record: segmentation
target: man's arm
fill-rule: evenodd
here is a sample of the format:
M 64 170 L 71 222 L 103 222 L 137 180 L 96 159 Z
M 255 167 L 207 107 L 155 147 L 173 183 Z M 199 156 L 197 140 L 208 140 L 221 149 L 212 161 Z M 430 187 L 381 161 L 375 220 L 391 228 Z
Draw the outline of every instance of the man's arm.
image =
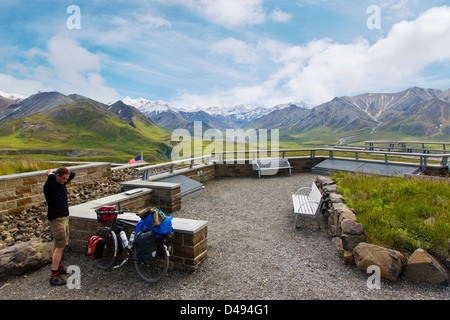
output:
M 70 174 L 68 180 L 64 183 L 67 184 L 72 180 L 74 179 L 76 174 L 74 173 L 76 172 L 70 172 Z

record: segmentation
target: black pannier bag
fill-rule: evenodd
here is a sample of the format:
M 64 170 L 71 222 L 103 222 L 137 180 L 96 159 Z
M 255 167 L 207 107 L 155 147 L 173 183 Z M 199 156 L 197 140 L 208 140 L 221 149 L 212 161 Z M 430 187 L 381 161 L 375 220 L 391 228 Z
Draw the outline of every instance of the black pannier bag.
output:
M 158 239 L 157 234 L 150 230 L 148 231 L 142 231 L 138 232 L 135 236 L 136 256 L 141 262 L 146 263 L 151 262 L 157 258 Z

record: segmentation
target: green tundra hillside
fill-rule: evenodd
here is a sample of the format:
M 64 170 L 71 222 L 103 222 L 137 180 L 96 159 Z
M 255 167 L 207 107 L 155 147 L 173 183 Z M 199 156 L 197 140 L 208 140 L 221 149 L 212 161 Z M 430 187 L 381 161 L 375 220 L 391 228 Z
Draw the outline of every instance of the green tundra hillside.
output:
M 167 142 L 171 134 L 138 112 L 128 113 L 125 120 L 102 105 L 87 99 L 82 99 L 75 102 L 62 105 L 47 111 L 34 114 L 29 116 L 8 120 L 0 124 L 0 156 L 10 158 L 27 156 L 35 158 L 80 161 L 99 161 L 126 162 L 144 152 L 144 161 L 151 162 L 165 160 L 171 149 Z

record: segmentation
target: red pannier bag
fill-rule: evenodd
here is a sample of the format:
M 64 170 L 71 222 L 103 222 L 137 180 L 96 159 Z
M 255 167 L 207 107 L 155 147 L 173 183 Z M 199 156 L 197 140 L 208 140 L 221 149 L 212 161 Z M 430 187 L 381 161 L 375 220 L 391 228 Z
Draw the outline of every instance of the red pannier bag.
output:
M 89 241 L 87 246 L 86 247 L 86 251 L 85 253 L 89 258 L 94 260 L 102 257 L 103 252 L 105 243 L 104 239 L 98 236 L 92 236 Z
M 116 212 L 116 208 L 113 206 L 105 206 L 97 209 L 95 211 L 97 215 L 97 219 L 99 223 L 108 222 L 114 219 L 117 213 Z

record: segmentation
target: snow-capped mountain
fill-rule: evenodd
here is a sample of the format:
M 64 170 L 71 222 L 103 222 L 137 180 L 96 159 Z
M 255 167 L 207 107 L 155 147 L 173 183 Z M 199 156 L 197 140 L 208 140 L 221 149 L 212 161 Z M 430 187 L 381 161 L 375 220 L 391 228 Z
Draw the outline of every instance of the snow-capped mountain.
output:
M 6 109 L 11 105 L 18 103 L 23 100 L 27 97 L 23 95 L 7 93 L 0 91 L 0 113 Z
M 242 104 L 224 108 L 215 106 L 209 107 L 189 106 L 187 107 L 179 106 L 160 100 L 153 101 L 142 98 L 135 99 L 127 97 L 121 100 L 123 103 L 133 106 L 148 116 L 153 116 L 158 115 L 163 112 L 188 113 L 204 112 L 210 115 L 226 117 L 237 124 L 242 125 L 250 122 L 274 111 L 289 107 L 294 105 L 300 108 L 311 108 L 314 106 L 301 102 L 282 104 L 275 106 L 271 108 L 267 108 Z
M 127 97 L 121 100 L 124 104 L 132 106 L 136 108 L 145 114 L 149 114 L 155 112 L 156 114 L 170 110 L 178 111 L 178 108 L 174 105 L 167 102 L 161 100 L 153 101 L 147 100 L 143 98 L 134 99 L 129 97 Z
M 0 91 L 0 97 L 2 97 L 17 102 L 21 100 L 23 100 L 27 98 L 27 96 L 19 94 L 11 93 L 7 93 Z

